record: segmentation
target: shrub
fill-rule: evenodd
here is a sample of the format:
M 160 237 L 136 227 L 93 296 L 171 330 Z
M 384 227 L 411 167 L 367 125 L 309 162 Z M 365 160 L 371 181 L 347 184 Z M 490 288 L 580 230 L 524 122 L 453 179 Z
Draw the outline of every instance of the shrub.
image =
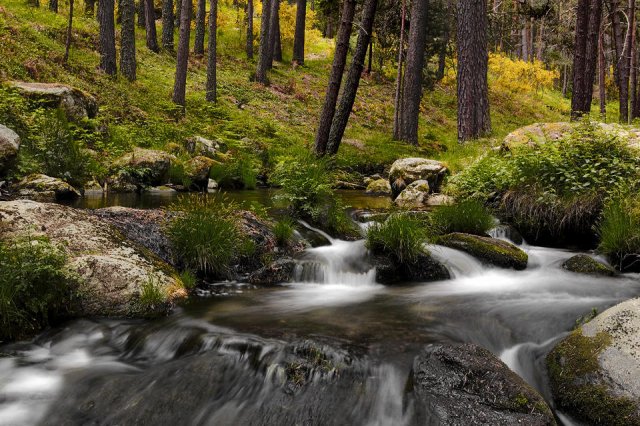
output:
M 239 219 L 236 214 L 236 205 L 225 200 L 205 195 L 194 196 L 182 198 L 176 203 L 170 207 L 176 214 L 168 226 L 168 235 L 175 253 L 185 267 L 203 274 L 222 278 L 229 277 L 231 262 L 238 256 L 250 253 L 253 247 L 252 241 L 242 234 L 238 225 Z
M 65 270 L 66 260 L 64 253 L 45 239 L 24 238 L 10 241 L 0 241 L 0 340 L 20 338 L 36 332 L 50 324 L 53 319 L 67 312 L 67 305 L 72 293 L 71 289 L 77 282 L 78 278 Z
M 366 246 L 374 253 L 385 253 L 393 256 L 401 263 L 410 263 L 416 260 L 419 254 L 424 252 L 423 246 L 429 238 L 428 232 L 424 222 L 408 213 L 404 212 L 400 213 L 392 213 L 384 222 L 375 224 L 368 228 L 366 239 Z
M 236 157 L 227 161 L 215 165 L 211 168 L 210 177 L 215 180 L 219 184 L 221 188 L 238 189 L 255 189 L 257 185 L 257 168 L 252 157 L 244 155 L 237 155 Z
M 285 218 L 285 219 L 278 221 L 275 225 L 273 229 L 276 239 L 278 246 L 285 246 L 292 238 L 295 228 L 295 224 L 293 220 L 289 218 Z
M 478 235 L 485 235 L 489 230 L 495 226 L 494 218 L 484 204 L 475 200 L 467 200 L 454 205 L 447 205 L 439 207 L 431 213 L 430 219 L 434 232 L 442 235 L 454 232 L 459 232 Z
M 635 269 L 640 268 L 640 202 L 638 199 L 626 198 L 621 198 L 612 201 L 606 205 L 603 211 L 602 218 L 598 225 L 598 232 L 600 239 L 599 250 L 616 262 L 619 269 L 627 267 Z

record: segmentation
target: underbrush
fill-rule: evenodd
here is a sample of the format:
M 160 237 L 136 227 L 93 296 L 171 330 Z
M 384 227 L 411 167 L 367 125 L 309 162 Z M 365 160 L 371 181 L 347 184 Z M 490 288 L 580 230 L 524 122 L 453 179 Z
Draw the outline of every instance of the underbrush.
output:
M 479 235 L 485 235 L 489 230 L 495 226 L 495 221 L 490 211 L 486 208 L 484 204 L 476 200 L 465 200 L 457 204 L 441 206 L 437 208 L 429 215 L 430 225 L 434 232 L 440 235 L 457 232 Z
M 367 248 L 375 254 L 386 254 L 395 257 L 400 264 L 406 264 L 415 262 L 420 254 L 424 252 L 424 245 L 429 238 L 429 235 L 425 221 L 407 212 L 400 212 L 389 215 L 384 222 L 374 224 L 368 228 L 366 239 Z
M 612 201 L 605 206 L 601 219 L 598 225 L 598 234 L 600 238 L 599 250 L 610 258 L 620 270 L 625 270 L 640 271 L 640 200 L 636 197 L 623 197 Z

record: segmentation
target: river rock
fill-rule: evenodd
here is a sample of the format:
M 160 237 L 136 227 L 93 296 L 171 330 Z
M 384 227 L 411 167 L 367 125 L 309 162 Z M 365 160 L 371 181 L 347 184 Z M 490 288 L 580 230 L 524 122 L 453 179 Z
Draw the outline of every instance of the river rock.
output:
M 408 185 L 395 199 L 394 202 L 397 206 L 404 208 L 417 208 L 424 207 L 427 203 L 428 198 L 429 200 L 430 188 L 429 183 L 425 180 L 417 180 Z
M 493 238 L 461 233 L 452 233 L 438 238 L 438 244 L 451 248 L 463 251 L 475 257 L 485 263 L 504 268 L 512 268 L 518 270 L 526 269 L 528 261 L 528 255 L 522 250 L 516 246 L 508 242 Z
M 213 179 L 209 178 L 207 184 L 207 192 L 210 193 L 215 193 L 219 189 L 219 185 L 218 182 Z
M 51 83 L 35 83 L 14 81 L 9 85 L 17 90 L 24 96 L 38 101 L 41 105 L 64 110 L 67 116 L 70 121 L 80 121 L 84 119 L 96 117 L 98 110 L 98 106 L 94 97 L 85 92 L 75 88 L 61 84 Z
M 7 127 L 0 124 L 0 176 L 4 175 L 9 168 L 13 165 L 17 157 L 21 142 L 19 136 L 14 131 Z
M 174 270 L 156 256 L 124 238 L 118 230 L 86 211 L 55 204 L 48 204 L 25 200 L 0 202 L 0 221 L 9 225 L 3 228 L 2 238 L 12 238 L 25 235 L 47 237 L 53 243 L 63 248 L 68 257 L 68 267 L 79 275 L 82 283 L 76 291 L 75 305 L 72 310 L 79 316 L 147 316 L 163 313 L 170 309 L 173 301 L 186 295 L 185 291 Z M 160 291 L 163 299 L 160 303 L 149 305 L 141 302 L 140 298 L 144 288 L 151 284 Z
M 74 188 L 63 180 L 45 175 L 41 174 L 32 174 L 25 178 L 16 185 L 16 194 L 18 198 L 27 199 L 38 201 L 51 202 L 72 199 L 79 197 L 80 193 Z
M 615 270 L 609 266 L 585 254 L 579 254 L 570 258 L 563 262 L 562 267 L 567 270 L 572 272 L 590 275 L 605 276 L 611 276 L 615 275 Z
M 547 363 L 551 387 L 557 405 L 579 419 L 591 424 L 632 426 L 640 424 L 640 344 L 640 299 L 633 299 L 617 305 L 605 311 L 573 332 L 553 349 L 547 357 Z
M 427 253 L 420 254 L 415 261 L 407 263 L 401 263 L 392 255 L 381 253 L 375 253 L 372 258 L 372 263 L 376 268 L 376 282 L 387 285 L 410 282 L 428 282 L 446 280 L 451 278 L 450 272 L 445 265 L 435 259 Z
M 195 136 L 186 140 L 185 147 L 188 152 L 195 155 L 203 156 L 214 159 L 216 158 L 216 155 L 220 149 L 220 145 L 218 142 L 204 138 L 200 136 Z
M 131 153 L 126 154 L 115 161 L 112 166 L 112 175 L 108 181 L 109 190 L 116 192 L 129 192 L 134 187 L 138 190 L 146 186 L 160 186 L 168 183 L 168 174 L 171 163 L 175 157 L 163 151 L 139 148 L 135 148 Z
M 380 178 L 381 179 L 371 180 L 367 183 L 366 192 L 372 194 L 378 194 L 391 195 L 391 187 L 388 180 Z
M 406 158 L 397 160 L 393 163 L 389 172 L 389 180 L 393 193 L 394 198 L 398 196 L 407 186 L 416 181 L 423 180 L 427 181 L 432 192 L 437 192 L 442 182 L 448 171 L 445 165 L 439 161 L 422 158 Z
M 208 186 L 209 175 L 211 168 L 217 162 L 206 156 L 196 156 L 189 160 L 185 165 L 185 177 L 191 181 L 195 185 L 200 188 L 204 188 Z
M 294 260 L 290 258 L 282 258 L 250 274 L 247 280 L 250 284 L 268 286 L 289 282 L 293 275 L 296 264 Z
M 542 397 L 506 365 L 487 350 L 474 344 L 451 345 L 428 345 L 421 354 L 414 359 L 410 382 L 416 402 L 416 424 L 431 425 L 513 425 L 519 424 L 531 426 L 556 425 L 551 411 Z

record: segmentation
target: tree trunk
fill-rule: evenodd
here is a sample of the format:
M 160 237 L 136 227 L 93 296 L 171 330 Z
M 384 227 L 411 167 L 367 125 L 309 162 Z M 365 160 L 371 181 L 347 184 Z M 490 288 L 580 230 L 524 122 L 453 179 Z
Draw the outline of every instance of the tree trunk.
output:
M 138 15 L 137 25 L 140 27 L 145 27 L 145 20 L 146 22 L 145 15 L 145 11 L 146 7 L 145 6 L 145 1 L 147 0 L 139 0 L 137 7 L 137 11 Z
M 631 40 L 630 61 L 630 90 L 631 112 L 631 121 L 640 117 L 640 107 L 637 96 L 638 91 L 637 82 L 637 55 L 638 55 L 636 42 L 637 32 L 636 24 L 637 22 L 635 10 L 631 10 L 631 19 L 632 21 L 630 26 L 632 35 Z
M 73 16 L 74 0 L 69 0 L 69 11 L 68 24 L 66 36 L 65 47 L 65 53 L 63 59 L 63 63 L 66 64 L 68 63 L 69 54 L 72 34 Z
M 304 64 L 305 31 L 306 19 L 306 0 L 297 0 L 296 19 L 294 40 L 292 61 L 300 65 Z
M 279 28 L 277 28 L 279 24 L 279 12 L 280 0 L 271 0 L 271 7 L 269 27 L 269 34 L 268 45 L 269 49 L 267 59 L 267 65 L 268 69 L 272 68 L 273 64 L 276 42 L 277 35 L 279 34 Z
M 536 59 L 541 62 L 543 61 L 544 41 L 544 18 L 540 20 L 538 28 L 536 52 Z
M 606 120 L 606 61 L 604 47 L 604 30 L 605 29 L 601 28 L 598 44 L 599 55 L 598 62 L 599 66 L 598 77 L 599 99 L 599 104 L 600 114 L 602 121 Z
M 567 97 L 568 87 L 568 65 L 565 64 L 564 66 L 563 79 L 562 91 L 562 95 L 565 99 Z
M 86 17 L 93 17 L 95 13 L 95 0 L 85 0 L 85 4 L 84 13 Z
M 204 55 L 204 44 L 205 32 L 206 10 L 206 0 L 198 0 L 197 6 L 198 4 L 196 15 L 195 29 L 194 48 L 194 55 Z
M 360 24 L 358 37 L 350 68 L 345 83 L 342 95 L 336 112 L 331 125 L 326 154 L 332 155 L 336 154 L 345 131 L 348 121 L 355 99 L 360 80 L 364 67 L 367 50 L 370 43 L 373 26 L 377 5 L 377 0 L 366 0 L 363 7 L 362 20 Z
M 55 13 L 58 13 L 58 0 L 49 0 L 49 10 L 50 10 Z
M 162 45 L 164 49 L 170 52 L 174 51 L 174 25 L 173 0 L 163 0 L 162 19 Z
M 632 49 L 632 44 L 633 34 L 635 31 L 634 25 L 635 5 L 635 0 L 629 0 L 626 13 L 627 21 L 626 31 L 619 68 L 620 70 L 620 85 L 619 89 L 620 95 L 620 115 L 619 120 L 623 123 L 629 123 L 629 90 Z
M 404 51 L 404 38 L 406 15 L 406 1 L 402 0 L 401 7 L 401 25 L 399 41 L 398 57 L 394 103 L 394 118 L 393 137 L 396 141 L 400 139 L 400 129 L 402 125 L 402 113 L 401 109 L 402 99 L 403 65 L 404 59 L 403 55 Z
M 263 0 L 260 33 L 260 41 L 255 80 L 265 85 L 268 84 L 267 75 L 267 71 L 269 67 L 268 61 L 269 61 L 270 41 L 269 30 L 271 10 L 271 0 Z
M 406 67 L 404 72 L 403 91 L 401 111 L 402 116 L 400 130 L 399 139 L 414 145 L 418 145 L 418 124 L 421 96 L 422 98 L 422 75 L 424 64 L 424 53 L 426 41 L 427 10 L 428 6 L 427 0 L 413 0 L 411 7 L 411 17 L 408 40 L 408 44 L 406 60 Z
M 114 0 L 100 0 L 98 12 L 99 20 L 99 42 L 101 59 L 99 68 L 109 75 L 116 75 L 117 71 L 116 64 L 115 32 L 114 13 Z
M 491 126 L 489 110 L 487 77 L 488 65 L 487 39 L 486 34 L 487 25 L 486 6 L 485 0 L 470 0 L 459 3 L 458 12 L 458 140 L 462 142 L 488 135 L 491 131 Z
M 216 74 L 217 68 L 216 62 L 217 58 L 217 16 L 218 0 L 210 0 L 209 31 L 209 35 L 208 48 L 209 52 L 207 72 L 206 91 L 206 100 L 215 103 L 217 100 L 217 78 Z
M 179 37 L 177 54 L 175 79 L 172 100 L 176 104 L 181 105 L 184 109 L 186 102 L 186 87 L 190 34 L 190 26 L 192 6 L 191 0 L 182 0 L 181 19 L 179 31 Z
M 278 62 L 283 62 L 282 51 L 281 35 L 280 28 L 280 22 L 279 13 L 275 13 L 275 23 L 274 30 L 275 28 L 274 45 L 274 50 L 273 59 Z
M 121 8 L 121 42 L 120 67 L 122 74 L 130 81 L 136 81 L 136 59 L 135 36 L 135 5 L 134 0 L 121 0 L 120 6 Z
M 253 31 L 253 17 L 254 11 L 253 4 L 253 0 L 247 0 L 247 28 L 246 53 L 248 59 L 253 59 L 254 52 L 253 45 L 254 40 Z
M 154 52 L 159 52 L 159 45 L 158 47 L 156 28 L 155 19 L 154 0 L 145 0 L 145 18 L 146 40 L 146 45 L 148 49 Z
M 356 4 L 356 0 L 344 0 L 342 9 L 340 26 L 339 27 L 331 72 L 323 106 L 317 131 L 314 148 L 316 155 L 321 156 L 325 156 L 331 127 L 336 108 L 336 104 L 345 67 Z
M 373 40 L 371 37 L 369 44 L 368 60 L 366 72 L 367 74 L 371 74 L 372 70 L 373 56 Z
M 182 4 L 182 0 L 176 0 L 175 3 L 176 3 L 175 8 L 176 11 L 175 15 L 174 26 L 179 30 L 181 19 Z

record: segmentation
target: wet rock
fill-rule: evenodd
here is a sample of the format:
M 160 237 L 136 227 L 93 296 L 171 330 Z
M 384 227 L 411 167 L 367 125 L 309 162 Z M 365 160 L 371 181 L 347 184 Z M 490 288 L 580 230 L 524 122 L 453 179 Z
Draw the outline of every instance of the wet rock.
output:
M 207 184 L 207 191 L 208 193 L 212 193 L 216 192 L 219 188 L 219 183 L 214 180 L 210 178 L 209 177 Z
M 196 156 L 188 161 L 185 165 L 185 177 L 195 185 L 200 188 L 204 188 L 208 186 L 209 176 L 211 168 L 217 162 L 210 158 L 203 156 Z
M 103 192 L 104 190 L 103 186 L 98 182 L 94 180 L 88 182 L 84 185 L 84 189 L 85 193 L 88 192 Z
M 4 175 L 9 168 L 12 167 L 18 154 L 21 142 L 20 138 L 13 130 L 0 124 L 0 176 Z
M 220 150 L 220 145 L 218 142 L 204 138 L 200 136 L 195 136 L 190 138 L 186 140 L 185 146 L 186 150 L 190 153 L 199 156 L 204 156 L 210 158 L 215 159 L 217 154 Z
M 79 316 L 146 316 L 164 313 L 171 307 L 173 300 L 184 296 L 185 292 L 173 269 L 160 259 L 134 243 L 126 240 L 118 230 L 86 211 L 55 204 L 48 204 L 25 200 L 0 202 L 0 221 L 7 224 L 1 238 L 12 238 L 25 235 L 34 237 L 45 236 L 53 243 L 64 249 L 68 257 L 68 267 L 80 276 L 82 283 L 75 293 L 77 297 L 72 310 Z M 144 288 L 152 284 L 161 293 L 161 299 L 150 305 L 140 300 Z
M 555 400 L 559 407 L 565 410 L 577 418 L 591 424 L 632 426 L 640 424 L 640 334 L 640 299 L 633 299 L 617 305 L 605 311 L 573 332 L 553 349 L 547 357 L 547 364 L 551 386 Z
M 408 263 L 401 263 L 392 255 L 378 253 L 373 255 L 372 263 L 376 268 L 376 281 L 382 284 L 389 285 L 406 282 L 430 282 L 450 279 L 451 275 L 446 267 L 427 253 L 420 254 L 415 261 Z
M 562 267 L 567 270 L 572 272 L 590 275 L 603 276 L 611 276 L 615 275 L 615 270 L 609 266 L 600 262 L 585 254 L 580 254 L 567 259 L 562 265 Z
M 430 190 L 429 183 L 425 180 L 417 180 L 408 185 L 395 199 L 394 202 L 397 206 L 404 208 L 420 208 L 426 205 L 429 198 Z
M 397 160 L 393 163 L 389 172 L 389 181 L 393 191 L 394 198 L 399 195 L 403 188 L 403 184 L 408 185 L 415 181 L 422 180 L 427 180 L 432 192 L 438 191 L 441 183 L 448 171 L 444 164 L 438 161 L 422 158 L 405 158 Z
M 454 203 L 454 199 L 448 195 L 442 194 L 431 194 L 426 201 L 426 205 L 430 207 L 436 207 L 446 205 L 450 205 Z
M 506 268 L 512 268 L 518 270 L 526 269 L 528 261 L 528 256 L 523 250 L 512 244 L 505 241 L 492 238 L 460 233 L 453 233 L 438 238 L 438 244 L 451 248 L 463 251 L 490 265 Z
M 11 87 L 15 88 L 24 96 L 38 101 L 41 105 L 53 108 L 60 108 L 65 111 L 67 118 L 71 121 L 80 121 L 84 119 L 96 117 L 98 110 L 98 106 L 94 97 L 87 93 L 75 88 L 61 84 L 51 83 L 32 83 L 15 81 L 9 83 Z
M 289 282 L 293 275 L 296 264 L 294 260 L 290 258 L 282 258 L 250 274 L 247 280 L 250 284 L 268 286 Z
M 109 178 L 109 190 L 116 192 L 123 190 L 128 193 L 134 185 L 138 190 L 146 186 L 159 186 L 168 183 L 168 174 L 171 162 L 176 158 L 164 151 L 136 148 L 130 153 L 126 154 L 115 161 L 112 167 L 112 177 Z
M 41 174 L 34 174 L 26 177 L 16 185 L 16 195 L 18 198 L 27 199 L 38 201 L 51 202 L 72 199 L 79 197 L 80 193 L 70 185 L 62 180 Z
M 517 245 L 521 245 L 525 242 L 524 239 L 518 230 L 512 226 L 507 224 L 499 224 L 499 225 L 490 230 L 488 233 L 491 237 L 499 239 L 506 239 L 513 243 Z
M 416 424 L 439 425 L 552 425 L 556 424 L 551 411 L 541 396 L 501 361 L 484 348 L 473 344 L 453 345 L 438 345 L 428 345 L 423 352 L 415 358 L 410 379 L 411 390 L 416 402 Z

